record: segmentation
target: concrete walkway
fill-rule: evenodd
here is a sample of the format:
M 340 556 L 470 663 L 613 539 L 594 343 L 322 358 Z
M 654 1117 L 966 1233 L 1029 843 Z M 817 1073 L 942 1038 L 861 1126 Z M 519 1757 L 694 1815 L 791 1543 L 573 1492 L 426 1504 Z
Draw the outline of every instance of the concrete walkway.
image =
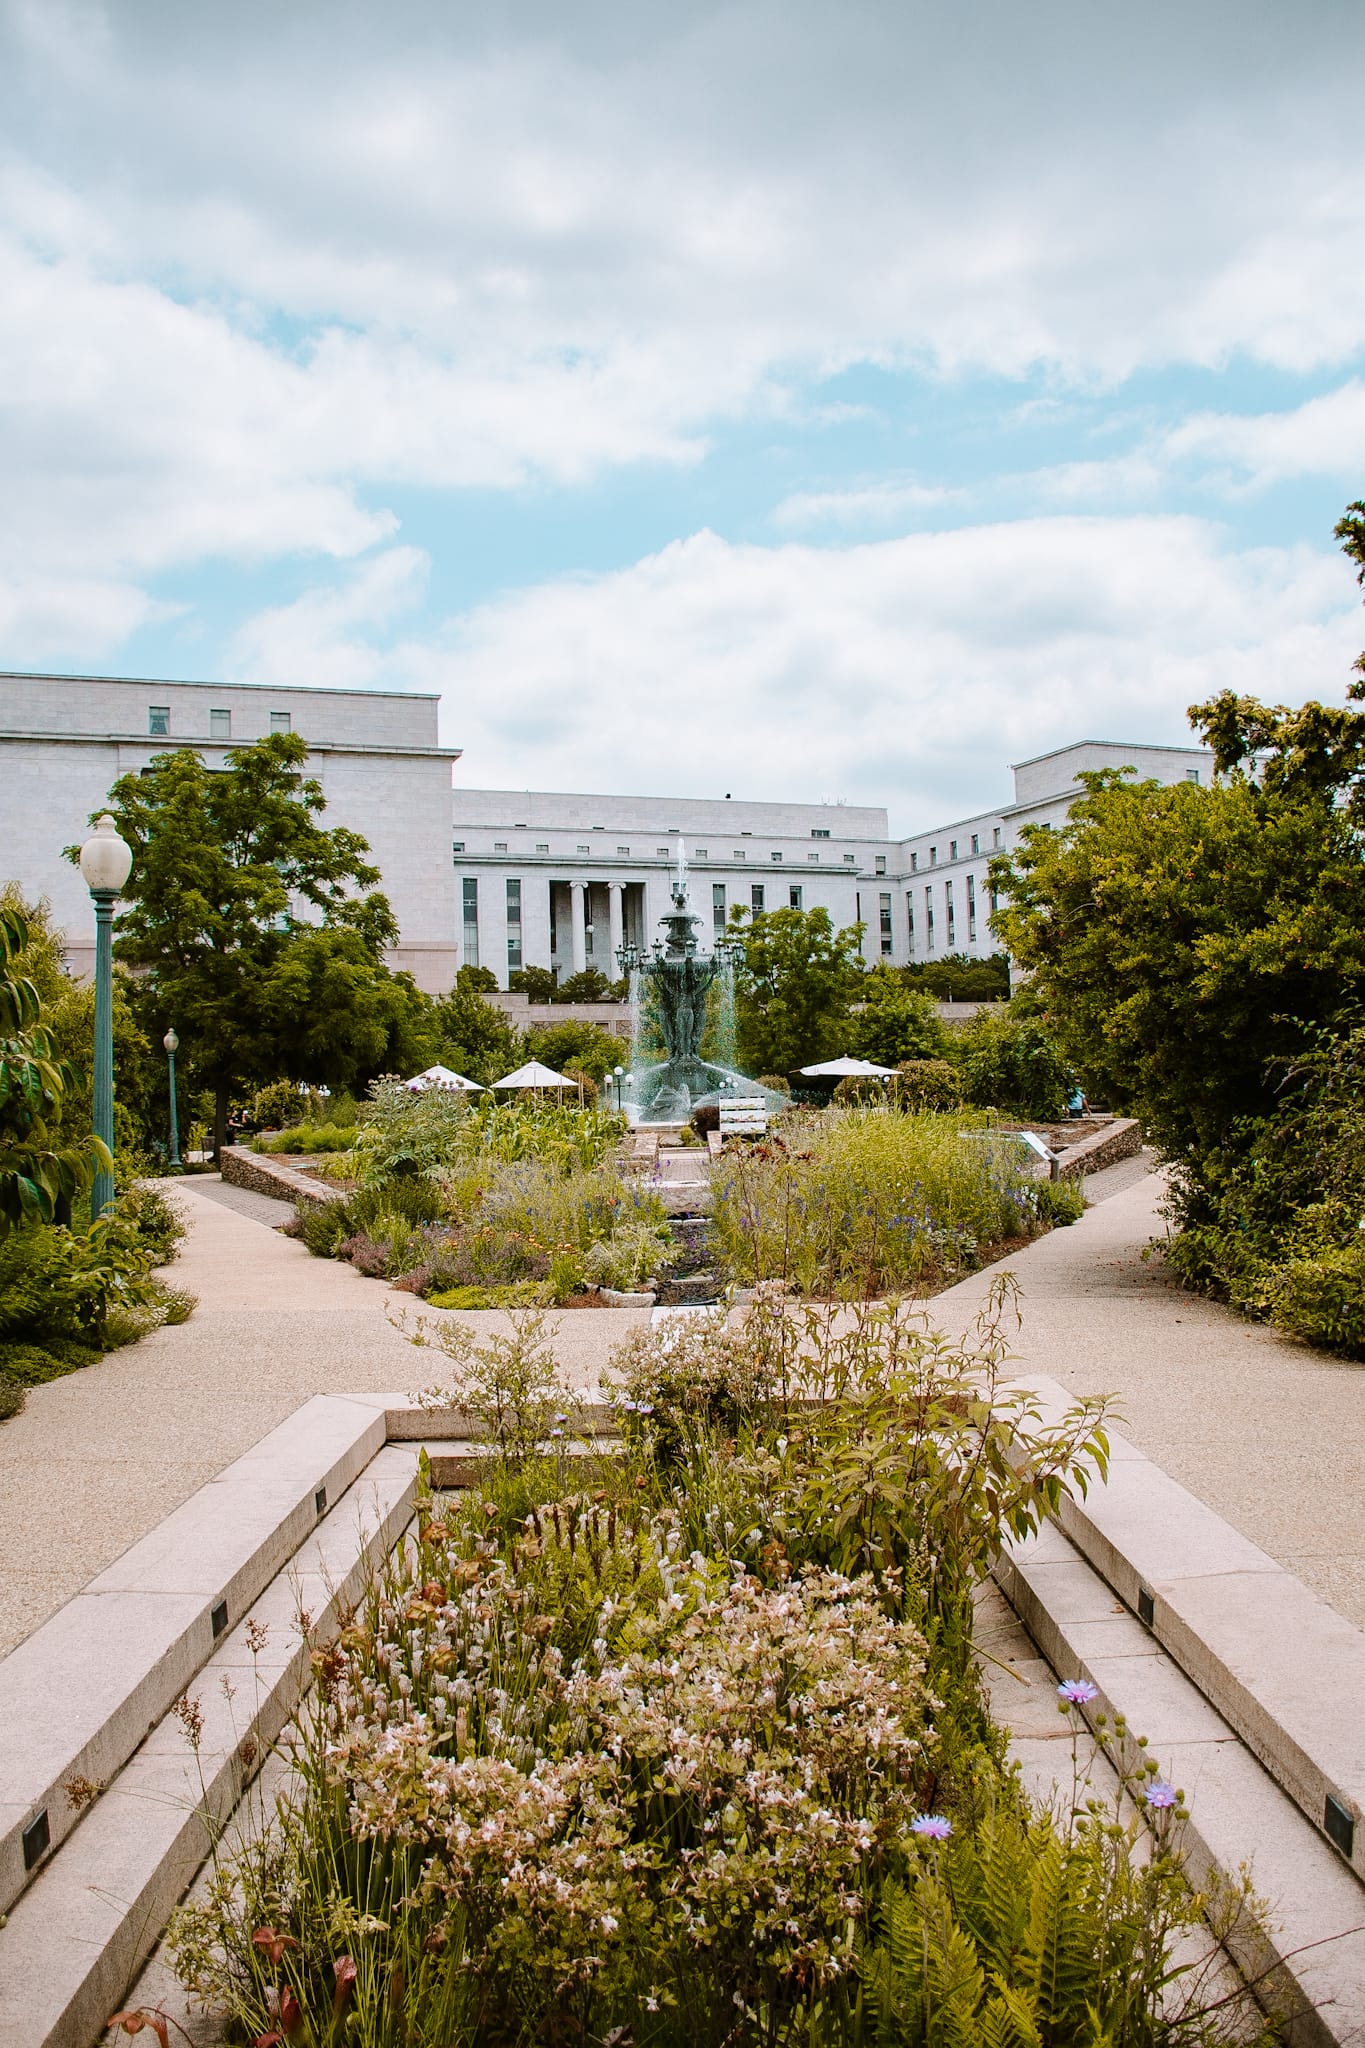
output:
M 1163 1180 L 1151 1172 L 1124 1189 L 1122 1167 L 1111 1170 L 1120 1189 L 1088 1210 L 1083 1219 L 934 1298 L 927 1306 L 930 1323 L 956 1336 L 977 1316 L 996 1272 L 1013 1271 L 1021 1288 L 1022 1325 L 1011 1347 L 1024 1366 L 1046 1373 L 1079 1395 L 1113 1393 L 1119 1427 L 1151 1458 L 1359 1626 L 1365 1626 L 1365 1367 L 1331 1357 L 1180 1289 L 1158 1258 L 1144 1262 L 1141 1252 L 1165 1227 L 1158 1212 Z M 1086 1192 L 1104 1195 L 1107 1176 L 1096 1176 Z
M 177 1182 L 173 1194 L 191 1229 L 168 1276 L 197 1295 L 200 1305 L 185 1324 L 161 1330 L 75 1374 L 31 1390 L 23 1413 L 0 1427 L 0 1656 L 18 1642 L 164 1516 L 316 1392 L 412 1390 L 441 1381 L 442 1353 L 415 1347 L 390 1325 L 388 1314 L 436 1317 L 424 1304 L 359 1276 L 348 1264 L 313 1258 L 302 1245 L 280 1236 L 258 1205 L 291 1213 L 263 1196 L 240 1201 L 243 1192 L 206 1179 Z M 565 1311 L 557 1317 L 556 1351 L 569 1384 L 595 1383 L 608 1351 L 634 1326 L 649 1324 L 649 1310 Z M 464 1313 L 457 1320 L 484 1330 L 508 1328 L 505 1313 Z

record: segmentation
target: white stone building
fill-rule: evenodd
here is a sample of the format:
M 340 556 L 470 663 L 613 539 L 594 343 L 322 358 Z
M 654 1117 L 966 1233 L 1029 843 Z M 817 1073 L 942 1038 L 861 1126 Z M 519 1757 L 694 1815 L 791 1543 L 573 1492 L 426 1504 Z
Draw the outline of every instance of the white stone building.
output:
M 900 964 L 958 953 L 981 957 L 995 951 L 987 870 L 991 853 L 1014 846 L 1026 824 L 1064 822 L 1082 769 L 1125 766 L 1165 783 L 1209 778 L 1213 761 L 1206 750 L 1085 741 L 1016 765 L 1013 801 L 1000 809 L 893 840 L 884 808 L 451 788 L 455 750 L 437 744 L 437 697 L 427 695 L 0 673 L 0 877 L 51 900 L 74 968 L 89 969 L 94 923 L 80 874 L 60 858 L 120 775 L 143 770 L 164 748 L 191 745 L 212 765 L 231 747 L 274 730 L 299 730 L 328 804 L 322 822 L 346 824 L 368 840 L 402 933 L 391 959 L 432 993 L 447 990 L 462 962 L 492 968 L 502 988 L 518 966 L 554 967 L 562 979 L 587 966 L 614 978 L 621 940 L 650 944 L 667 907 L 679 837 L 688 863 L 691 900 L 705 938 L 723 929 L 733 908 L 824 907 L 838 927 L 863 923 L 866 961 Z

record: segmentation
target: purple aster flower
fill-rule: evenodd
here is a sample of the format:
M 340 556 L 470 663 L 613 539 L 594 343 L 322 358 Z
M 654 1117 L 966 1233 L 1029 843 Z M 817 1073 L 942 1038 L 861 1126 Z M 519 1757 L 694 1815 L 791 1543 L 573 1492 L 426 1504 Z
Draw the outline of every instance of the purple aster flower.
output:
M 1098 1698 L 1098 1688 L 1091 1682 L 1081 1679 L 1072 1679 L 1064 1682 L 1057 1687 L 1058 1696 L 1068 1705 L 1083 1705 Z
M 1175 1805 L 1178 1796 L 1175 1788 L 1166 1781 L 1158 1779 L 1151 1783 L 1145 1790 L 1145 1797 L 1148 1804 L 1156 1809 L 1169 1809 Z
M 953 1832 L 951 1823 L 942 1815 L 923 1815 L 911 1823 L 911 1831 L 919 1836 L 936 1841 L 947 1840 Z

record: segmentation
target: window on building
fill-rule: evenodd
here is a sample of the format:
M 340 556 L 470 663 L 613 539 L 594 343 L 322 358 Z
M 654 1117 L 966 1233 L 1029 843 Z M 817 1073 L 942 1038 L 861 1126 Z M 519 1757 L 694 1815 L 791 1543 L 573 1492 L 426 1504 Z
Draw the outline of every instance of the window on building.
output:
M 656 849 L 656 857 L 664 858 L 668 858 L 670 854 L 670 849 L 666 846 L 658 846 Z M 579 851 L 586 851 L 586 848 L 580 848 Z
M 712 883 L 712 894 L 713 929 L 719 934 L 724 931 L 728 915 L 726 885 L 722 883 Z
M 621 845 L 617 844 L 616 853 L 618 857 L 630 857 L 630 847 L 627 845 Z
M 821 856 L 817 853 L 809 853 L 807 856 L 808 864 L 818 864 Z
M 521 879 L 507 879 L 506 888 L 507 949 L 509 973 L 522 967 Z
M 747 857 L 745 849 L 735 849 L 733 852 L 733 857 L 735 861 L 740 862 L 744 861 Z
M 936 846 L 931 845 L 929 852 L 930 865 L 932 866 L 937 864 L 938 851 Z
M 882 855 L 875 856 L 875 872 L 880 875 L 886 874 L 886 856 Z
M 955 862 L 958 857 L 958 843 L 956 839 L 952 839 L 950 842 L 949 860 Z
M 494 842 L 494 853 L 507 853 L 509 849 L 509 842 Z
M 918 851 L 912 851 L 910 855 L 910 867 L 912 872 L 918 872 Z
M 843 854 L 843 862 L 847 865 L 856 865 L 856 855 L 849 853 Z
M 879 916 L 880 950 L 883 957 L 889 957 L 893 951 L 892 916 L 892 896 L 888 891 L 879 894 Z
M 1197 767 L 1185 770 L 1185 779 L 1197 785 L 1200 783 L 1200 771 Z
M 977 937 L 976 888 L 974 875 L 969 874 L 966 879 L 966 890 L 968 921 L 968 942 L 975 944 Z
M 912 959 L 915 953 L 915 945 L 916 941 L 914 904 L 912 892 L 906 891 L 906 908 L 909 952 Z
M 694 858 L 704 860 L 709 858 L 708 849 L 703 847 L 696 847 L 694 850 Z
M 950 880 L 944 884 L 945 896 L 946 937 L 948 949 L 951 953 L 955 944 L 955 924 L 953 884 Z
M 803 885 L 789 885 L 789 907 L 798 911 L 803 910 Z
M 831 831 L 827 828 L 811 828 L 811 837 L 814 839 L 828 839 Z
M 979 854 L 980 849 L 979 842 L 979 835 L 974 833 L 971 837 L 971 853 L 975 855 Z
M 463 931 L 462 964 L 477 967 L 479 963 L 478 880 L 474 877 L 465 877 L 462 883 Z
M 148 706 L 148 736 L 170 736 L 170 708 L 166 706 Z
M 935 947 L 935 929 L 932 885 L 925 885 L 925 914 L 926 948 L 928 953 L 933 954 Z
M 990 897 L 991 913 L 993 917 L 998 910 L 999 906 L 999 891 L 993 887 L 990 890 Z
M 581 843 L 576 845 L 576 852 L 581 855 L 585 855 L 590 854 L 591 848 L 589 844 Z
M 231 738 L 231 711 L 227 709 L 211 709 L 209 714 L 210 734 L 210 740 L 226 740 Z
M 459 854 L 465 851 L 465 841 L 452 841 L 452 850 L 454 854 Z
M 765 906 L 765 885 L 757 884 L 751 886 L 751 914 L 755 916 L 763 914 Z
M 270 729 L 272 733 L 282 733 L 287 734 L 292 731 L 292 714 L 288 711 L 273 710 L 270 714 Z
M 772 851 L 770 857 L 773 864 L 781 864 L 783 860 L 783 855 L 781 851 Z
M 547 854 L 551 851 L 549 842 L 541 843 L 537 842 L 535 848 L 536 854 Z
M 993 829 L 993 847 L 998 850 L 1002 844 L 1002 829 L 998 826 Z

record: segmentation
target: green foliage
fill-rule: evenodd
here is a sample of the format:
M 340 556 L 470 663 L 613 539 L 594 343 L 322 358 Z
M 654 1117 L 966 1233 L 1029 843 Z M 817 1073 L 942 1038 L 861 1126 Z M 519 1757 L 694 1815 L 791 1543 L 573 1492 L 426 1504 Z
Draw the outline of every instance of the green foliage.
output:
M 1064 1114 L 1070 1083 L 1070 1069 L 1052 1029 L 1036 1019 L 1016 1017 L 1008 1008 L 980 1012 L 956 1038 L 955 1052 L 965 1101 L 981 1108 L 993 1108 L 1011 1116 L 1053 1122 Z
M 477 994 L 497 993 L 499 986 L 496 974 L 490 968 L 465 964 L 457 970 L 455 987 L 462 992 Z
M 1011 996 L 1008 956 L 1001 952 L 983 960 L 957 952 L 932 960 L 908 965 L 896 970 L 910 988 L 925 992 L 941 1000 L 972 1001 L 1006 1001 Z
M 792 1094 L 792 1083 L 786 1075 L 764 1074 L 756 1077 L 756 1085 L 790 1098 Z
M 743 958 L 735 976 L 738 1053 L 744 1071 L 790 1071 L 840 1051 L 851 1004 L 862 986 L 861 925 L 835 932 L 827 910 L 781 908 L 746 920 L 736 911 L 730 935 L 742 942 Z
M 302 1241 L 315 1257 L 336 1257 L 342 1244 L 354 1234 L 354 1226 L 346 1201 L 341 1198 L 321 1203 L 304 1198 L 297 1205 L 295 1221 L 289 1233 Z
M 111 1163 L 98 1139 L 64 1140 L 58 1133 L 65 1098 L 77 1083 L 71 1064 L 55 1057 L 51 1038 L 43 1023 L 43 1005 L 36 985 L 15 968 L 30 942 L 30 925 L 26 914 L 9 901 L 0 902 L 0 1236 L 23 1226 L 50 1224 L 62 1203 L 70 1205 L 89 1188 L 97 1165 Z
M 539 1005 L 552 1003 L 558 995 L 558 985 L 555 971 L 547 967 L 530 966 L 510 972 L 508 978 L 508 992 L 525 994 L 532 1003 Z
M 0 1369 L 0 1422 L 9 1419 L 22 1410 L 26 1399 L 27 1387 Z
M 186 1235 L 186 1225 L 178 1210 L 157 1188 L 140 1183 L 135 1183 L 119 1195 L 117 1213 L 131 1226 L 138 1247 L 151 1267 L 167 1266 L 175 1256 L 177 1246 Z
M 571 1067 L 582 1071 L 600 1085 L 618 1064 L 628 1065 L 629 1051 L 621 1039 L 591 1022 L 567 1021 L 561 1024 L 536 1028 L 527 1033 L 526 1048 L 529 1057 L 539 1060 L 554 1070 L 568 1074 Z
M 357 1129 L 330 1124 L 298 1124 L 291 1128 L 277 1131 L 271 1135 L 258 1137 L 252 1143 L 252 1150 L 265 1154 L 286 1155 L 324 1154 L 349 1152 L 355 1145 Z
M 597 968 L 588 968 L 566 978 L 558 987 L 553 1000 L 565 1003 L 597 1003 L 623 1000 L 624 986 L 619 982 L 614 983 Z
M 308 1095 L 295 1083 L 277 1080 L 256 1091 L 249 1104 L 249 1120 L 258 1130 L 285 1130 L 304 1121 Z
M 467 1283 L 429 1291 L 424 1298 L 434 1307 L 466 1311 L 490 1309 L 533 1309 L 545 1302 L 547 1284 L 536 1281 L 518 1281 L 498 1284 Z
M 468 1078 L 486 1086 L 520 1065 L 523 1053 L 521 1037 L 497 1007 L 485 1001 L 479 989 L 464 978 L 489 971 L 462 968 L 450 994 L 432 1005 L 431 1025 L 436 1059 Z
M 1033 1200 L 1035 1213 L 1039 1221 L 1049 1226 L 1064 1226 L 1078 1221 L 1085 1212 L 1086 1204 L 1083 1183 L 1077 1179 L 1068 1178 L 1057 1180 L 1038 1180 L 1033 1183 Z
M 360 836 L 343 827 L 325 829 L 315 821 L 325 805 L 320 784 L 302 774 L 308 748 L 301 734 L 275 735 L 228 753 L 226 770 L 213 772 L 191 748 L 160 753 L 145 774 L 123 776 L 110 793 L 110 808 L 135 857 L 117 927 L 118 957 L 143 971 L 133 997 L 140 1016 L 175 1021 L 189 1085 L 211 1087 L 215 1097 L 216 1143 L 222 1143 L 230 1091 L 280 1077 L 339 1087 L 402 1061 L 401 1041 L 413 1038 L 426 1004 L 408 977 L 391 975 L 380 957 L 397 933 L 383 895 L 355 895 L 379 879 Z
M 899 973 L 878 965 L 865 977 L 859 991 L 864 1007 L 852 1020 L 847 1034 L 849 1051 L 878 1064 L 893 1065 L 906 1061 L 942 1060 L 947 1054 L 949 1039 L 931 996 L 911 989 Z
M 778 1137 L 724 1155 L 713 1171 L 715 1233 L 729 1276 L 739 1283 L 781 1278 L 808 1294 L 866 1295 L 886 1290 L 927 1291 L 978 1266 L 984 1249 L 1033 1229 L 1031 1189 L 1011 1148 L 963 1119 L 852 1106 L 818 1114 L 794 1111 Z
M 960 1108 L 963 1097 L 961 1077 L 956 1066 L 946 1058 L 906 1059 L 899 1063 L 896 1078 L 890 1089 L 892 1100 L 908 1110 L 946 1112 Z
M 1307 1256 L 1293 1257 L 1266 1272 L 1251 1300 L 1280 1328 L 1311 1343 L 1358 1358 L 1365 1357 L 1365 1243 L 1358 1241 Z
M 467 1097 L 461 1091 L 432 1088 L 414 1091 L 394 1076 L 385 1076 L 373 1082 L 356 1133 L 351 1157 L 357 1179 L 363 1184 L 382 1185 L 395 1178 L 432 1173 L 455 1158 L 468 1140 L 466 1128 L 470 1114 Z

